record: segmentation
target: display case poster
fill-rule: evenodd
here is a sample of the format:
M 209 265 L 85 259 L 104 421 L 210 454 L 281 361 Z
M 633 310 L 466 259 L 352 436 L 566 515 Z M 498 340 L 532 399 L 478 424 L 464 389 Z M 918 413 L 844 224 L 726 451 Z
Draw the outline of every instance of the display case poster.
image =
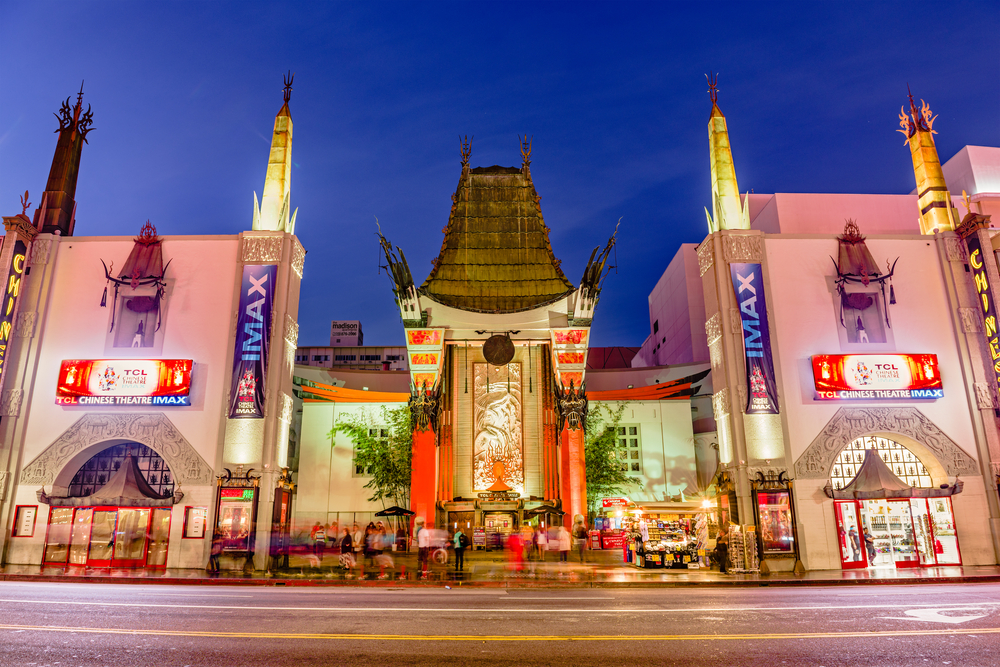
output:
M 15 537 L 31 537 L 34 533 L 34 528 L 37 506 L 21 506 L 17 508 L 15 523 Z
M 779 414 L 769 332 L 766 303 L 763 284 L 761 264 L 731 263 L 730 269 L 742 326 L 747 386 L 747 404 L 745 410 L 746 414 Z
M 187 507 L 188 515 L 186 525 L 186 531 L 184 537 L 189 538 L 203 538 L 205 534 L 205 530 L 207 519 L 207 508 L 201 507 Z
M 233 419 L 260 418 L 264 417 L 265 379 L 269 346 L 276 271 L 277 265 L 245 265 L 243 271 L 235 338 L 233 371 L 231 384 L 229 417 Z
M 223 540 L 223 551 L 253 551 L 252 539 L 254 512 L 254 507 L 256 496 L 256 488 L 221 488 L 217 528 Z
M 760 532 L 763 551 L 768 552 L 790 553 L 794 551 L 790 495 L 789 491 L 773 491 L 769 492 L 759 491 L 757 495 L 758 512 L 760 525 Z

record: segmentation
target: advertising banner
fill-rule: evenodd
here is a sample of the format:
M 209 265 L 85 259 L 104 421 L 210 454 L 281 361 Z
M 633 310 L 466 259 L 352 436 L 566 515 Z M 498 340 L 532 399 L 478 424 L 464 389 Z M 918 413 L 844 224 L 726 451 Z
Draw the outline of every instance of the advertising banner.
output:
M 992 298 L 993 294 L 990 285 L 980 241 L 978 234 L 973 234 L 965 239 L 969 257 L 969 267 L 971 271 L 978 300 L 978 306 L 984 322 L 983 333 L 993 367 L 992 376 L 995 382 L 992 388 L 994 392 L 1000 391 L 1000 340 L 998 336 L 997 310 Z
M 816 355 L 812 357 L 813 374 L 817 400 L 900 399 L 935 399 L 944 397 L 936 354 L 856 354 L 851 355 Z
M 747 404 L 745 410 L 747 414 L 779 414 L 774 373 L 761 265 L 757 264 L 731 263 L 730 267 L 732 281 L 742 324 L 747 385 Z
M 102 360 L 64 360 L 61 365 L 57 384 L 56 401 L 57 405 L 131 405 L 190 406 L 190 386 L 193 360 L 106 359 Z
M 628 498 L 616 497 L 614 498 L 606 498 L 602 499 L 602 508 L 626 508 L 628 504 Z
M 229 415 L 230 419 L 264 418 L 265 378 L 270 338 L 274 289 L 277 265 L 244 265 L 240 295 L 235 344 Z
M 7 348 L 12 334 L 13 319 L 15 315 L 15 307 L 19 296 L 20 284 L 24 274 L 26 257 L 26 245 L 18 239 L 14 245 L 13 255 L 8 273 L 7 283 L 4 287 L 4 293 L 0 315 L 0 383 L 2 383 L 3 373 L 6 367 Z M 12 234 L 7 238 L 13 238 Z

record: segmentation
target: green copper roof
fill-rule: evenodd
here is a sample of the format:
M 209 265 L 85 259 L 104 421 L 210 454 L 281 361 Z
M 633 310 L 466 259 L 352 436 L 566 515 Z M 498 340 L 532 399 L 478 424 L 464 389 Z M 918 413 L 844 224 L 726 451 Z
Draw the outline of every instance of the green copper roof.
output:
M 575 289 L 559 268 L 559 261 L 554 257 L 539 205 L 539 199 L 527 169 L 495 167 L 464 169 L 456 191 L 442 247 L 433 269 L 419 291 L 436 301 L 466 311 L 504 313 L 527 310 L 558 300 Z

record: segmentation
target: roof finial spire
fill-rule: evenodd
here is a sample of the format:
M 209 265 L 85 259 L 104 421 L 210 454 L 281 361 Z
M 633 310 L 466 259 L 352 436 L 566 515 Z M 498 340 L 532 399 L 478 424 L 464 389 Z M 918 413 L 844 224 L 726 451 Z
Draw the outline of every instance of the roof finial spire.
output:
M 294 73 L 290 73 L 290 69 L 287 74 L 283 76 L 284 85 L 284 89 L 283 93 L 284 101 L 287 104 L 290 100 L 291 93 L 293 89 L 292 85 L 294 78 Z
M 20 215 L 26 216 L 27 209 L 31 206 L 31 202 L 28 201 L 29 195 L 29 191 L 26 189 L 24 195 L 20 199 L 22 206 L 22 214 Z
M 530 165 L 531 146 L 533 137 L 529 137 L 526 133 L 523 138 L 518 134 L 523 163 L 523 167 Z
M 717 103 L 718 94 L 717 85 L 718 74 L 716 73 L 710 72 L 706 77 L 709 87 L 710 98 L 713 104 Z
M 473 138 L 466 135 L 464 138 L 460 135 L 460 148 L 462 159 L 461 163 L 463 167 L 469 167 L 469 159 L 471 155 L 471 144 Z

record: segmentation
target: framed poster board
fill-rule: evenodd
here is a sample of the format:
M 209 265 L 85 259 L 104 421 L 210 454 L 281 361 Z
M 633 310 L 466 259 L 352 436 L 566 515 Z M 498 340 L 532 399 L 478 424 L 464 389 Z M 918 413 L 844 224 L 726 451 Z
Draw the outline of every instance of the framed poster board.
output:
M 795 554 L 795 543 L 790 490 L 760 490 L 755 492 L 757 517 L 760 528 L 761 549 L 763 554 Z
M 207 519 L 208 512 L 207 507 L 197 507 L 187 506 L 185 509 L 184 520 L 183 539 L 203 539 L 206 533 Z
M 216 529 L 223 539 L 223 552 L 254 552 L 254 535 L 256 527 L 256 513 L 259 488 L 255 487 L 231 487 L 221 486 L 219 491 Z
M 14 520 L 12 528 L 12 537 L 33 537 L 37 512 L 37 505 L 20 505 L 16 507 Z

